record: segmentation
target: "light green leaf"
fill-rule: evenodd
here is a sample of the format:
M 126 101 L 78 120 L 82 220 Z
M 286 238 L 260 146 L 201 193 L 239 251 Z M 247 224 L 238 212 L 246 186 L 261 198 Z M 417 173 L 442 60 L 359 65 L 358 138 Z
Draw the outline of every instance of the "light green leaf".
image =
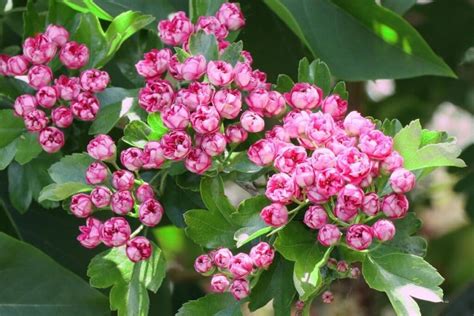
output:
M 35 315 L 39 316 L 58 315 L 105 315 L 109 313 L 106 296 L 91 288 L 83 280 L 54 261 L 42 252 L 30 245 L 12 238 L 0 232 L 0 271 L 4 272 L 0 274 L 0 283 L 4 285 L 0 290 L 0 315 Z
M 228 316 L 241 316 L 240 303 L 233 298 L 229 292 L 224 294 L 209 294 L 203 297 L 196 300 L 190 301 L 184 304 L 178 311 L 177 316 L 200 315 Z
M 47 186 L 42 189 L 40 193 L 38 198 L 39 202 L 48 201 L 62 201 L 77 193 L 83 192 L 87 192 L 92 191 L 92 187 L 83 183 L 73 182 L 67 182 L 63 183 L 54 183 Z
M 243 47 L 243 45 L 242 41 L 238 41 L 240 42 L 235 42 L 230 44 L 224 51 L 221 55 L 220 59 L 229 63 L 233 66 L 239 61 Z
M 134 120 L 127 125 L 124 130 L 124 135 L 122 138 L 123 141 L 131 145 L 136 147 L 143 148 L 148 141 L 150 136 L 152 132 L 151 128 L 145 123 L 139 120 Z
M 90 13 L 101 19 L 109 21 L 113 21 L 113 17 L 99 6 L 92 0 L 61 0 L 62 2 L 78 12 L 86 13 Z
M 216 39 L 214 35 L 209 35 L 203 32 L 203 30 L 191 35 L 189 42 L 189 48 L 190 52 L 194 55 L 203 55 L 207 62 L 218 59 L 218 48 Z
M 37 138 L 37 134 L 33 133 L 25 133 L 19 137 L 17 143 L 17 151 L 15 156 L 15 160 L 20 164 L 23 165 L 29 162 L 33 159 L 37 157 L 42 151 L 42 149 L 39 143 Z
M 14 110 L 0 110 L 0 148 L 1 148 L 11 143 L 15 139 L 22 134 L 25 129 L 24 127 L 24 123 L 22 119 L 14 115 Z
M 421 227 L 421 222 L 414 213 L 408 213 L 406 217 L 400 220 L 394 221 L 396 228 L 396 234 L 394 238 L 390 241 L 384 243 L 384 248 L 392 251 L 396 251 L 403 252 L 423 257 L 426 255 L 427 247 L 427 241 L 420 236 L 413 236 Z
M 74 153 L 74 154 L 63 157 L 60 161 L 55 163 L 48 170 L 49 174 L 54 181 L 59 184 L 73 182 L 87 184 L 85 177 L 85 173 L 88 167 L 95 160 L 87 154 L 79 153 Z
M 370 287 L 376 290 L 386 292 L 387 295 L 397 315 L 421 315 L 419 308 L 414 298 L 434 302 L 442 302 L 443 292 L 439 286 L 443 281 L 443 279 L 434 268 L 420 257 L 411 254 L 397 253 L 386 254 L 385 250 L 381 249 L 382 256 L 378 256 L 373 253 L 367 255 L 363 263 L 362 270 L 365 280 Z
M 160 113 L 150 113 L 147 118 L 147 122 L 150 127 L 152 131 L 148 138 L 151 140 L 160 140 L 164 134 L 165 135 L 168 131 L 168 128 L 164 125 L 163 121 L 162 121 Z
M 335 76 L 345 80 L 366 80 L 384 78 L 404 78 L 425 75 L 434 75 L 455 77 L 454 73 L 440 57 L 436 55 L 415 29 L 406 21 L 397 14 L 378 5 L 372 0 L 351 1 L 341 0 L 263 0 L 274 11 L 305 44 L 315 56 L 326 62 Z

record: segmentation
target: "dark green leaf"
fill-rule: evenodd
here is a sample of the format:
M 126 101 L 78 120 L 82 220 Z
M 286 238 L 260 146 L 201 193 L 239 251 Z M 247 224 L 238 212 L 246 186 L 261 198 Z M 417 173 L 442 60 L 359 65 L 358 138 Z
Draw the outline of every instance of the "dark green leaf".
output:
M 256 173 L 260 171 L 263 167 L 255 165 L 255 164 L 250 161 L 248 157 L 247 152 L 241 152 L 237 154 L 236 154 L 225 167 L 224 170 L 226 172 L 231 172 L 235 171 L 243 173 Z
M 0 170 L 4 170 L 11 163 L 15 156 L 17 148 L 17 140 L 14 140 L 9 144 L 2 148 L 0 148 Z
M 311 82 L 310 74 L 309 63 L 308 59 L 305 56 L 304 58 L 300 60 L 298 67 L 298 82 Z
M 42 149 L 39 143 L 37 138 L 37 134 L 33 133 L 25 133 L 18 138 L 17 145 L 17 151 L 15 156 L 15 160 L 22 165 L 27 163 L 38 156 L 42 151 Z
M 0 274 L 1 284 L 8 285 L 0 288 L 0 315 L 75 315 L 79 314 L 86 315 L 104 315 L 108 313 L 107 299 L 99 292 L 91 288 L 81 279 L 58 264 L 39 250 L 23 242 L 14 239 L 0 232 L 0 246 L 2 250 L 0 254 L 0 270 L 9 272 Z
M 222 179 L 218 176 L 216 177 L 202 177 L 201 180 L 200 188 L 202 200 L 209 211 L 214 212 L 218 212 L 225 218 L 230 222 L 231 214 L 235 212 L 235 209 L 229 201 L 224 191 L 224 185 Z
M 399 14 L 399 15 L 403 15 L 412 7 L 416 4 L 416 0 L 381 0 L 381 5 Z
M 385 119 L 382 124 L 381 127 L 382 132 L 386 135 L 393 137 L 403 128 L 402 124 L 397 119 L 393 119 L 391 120 Z
M 177 316 L 200 315 L 232 316 L 241 316 L 240 303 L 233 298 L 228 292 L 224 294 L 209 294 L 199 299 L 187 302 L 178 310 Z
M 81 192 L 88 192 L 92 190 L 92 187 L 83 183 L 75 182 L 66 182 L 64 183 L 54 183 L 44 187 L 40 193 L 38 198 L 39 202 L 48 201 L 62 201 L 75 194 Z
M 400 220 L 395 221 L 394 223 L 396 227 L 396 234 L 394 238 L 390 241 L 385 243 L 385 248 L 390 248 L 394 251 L 399 251 L 423 257 L 426 255 L 427 247 L 427 243 L 425 239 L 419 236 L 411 236 L 414 234 L 421 228 L 421 222 L 414 213 L 409 213 L 406 217 Z
M 219 58 L 229 63 L 234 66 L 239 61 L 241 54 L 243 46 L 242 40 L 238 42 L 235 42 L 230 44 L 224 51 Z
M 9 100 L 13 105 L 13 103 L 17 97 L 23 94 L 34 94 L 34 90 L 25 82 L 21 80 L 12 77 L 8 77 L 0 76 L 0 96 L 4 96 L 9 99 Z M 1 112 L 6 111 L 5 109 Z
M 280 74 L 279 76 L 278 74 L 276 90 L 280 92 L 280 93 L 289 92 L 292 88 L 294 86 L 294 82 L 293 81 L 289 76 L 284 74 Z
M 143 148 L 148 141 L 150 136 L 152 132 L 151 128 L 145 123 L 139 120 L 134 120 L 127 125 L 124 130 L 124 135 L 122 138 L 123 141 L 133 146 Z
M 85 173 L 88 167 L 95 160 L 86 154 L 73 153 L 75 154 L 63 157 L 60 161 L 52 165 L 48 170 L 49 174 L 54 181 L 59 184 L 73 182 L 86 184 Z
M 24 31 L 23 38 L 25 39 L 28 37 L 36 35 L 36 34 L 44 31 L 45 18 L 39 15 L 33 0 L 27 0 L 26 10 L 23 14 L 24 28 L 23 33 Z
M 105 34 L 101 26 L 98 17 L 92 14 L 88 13 L 78 15 L 78 25 L 76 30 L 71 35 L 71 39 L 77 41 L 77 42 L 86 44 L 91 52 L 88 65 L 84 68 L 94 68 L 106 57 L 108 49 L 108 44 L 105 37 Z
M 24 130 L 24 123 L 22 119 L 14 115 L 14 110 L 0 110 L 0 148 L 1 148 L 9 144 L 16 138 L 21 135 Z
M 309 69 L 310 82 L 321 88 L 323 90 L 323 94 L 326 96 L 329 94 L 331 85 L 331 74 L 327 65 L 323 62 L 319 60 L 315 60 L 310 64 Z
M 191 35 L 189 42 L 189 48 L 190 52 L 194 55 L 202 55 L 205 57 L 207 62 L 218 59 L 218 50 L 217 43 L 216 39 L 214 35 L 209 35 L 203 32 L 202 30 L 197 33 Z
M 270 231 L 271 227 L 267 226 L 260 217 L 261 210 L 270 203 L 267 198 L 262 195 L 260 195 L 245 200 L 241 202 L 236 213 L 232 213 L 232 221 L 242 227 L 236 231 L 233 238 L 237 241 L 237 247 L 240 247 L 250 241 Z
M 193 23 L 196 23 L 199 17 L 202 16 L 210 16 L 214 15 L 222 4 L 222 3 L 227 2 L 224 0 L 191 0 L 190 3 L 190 18 Z

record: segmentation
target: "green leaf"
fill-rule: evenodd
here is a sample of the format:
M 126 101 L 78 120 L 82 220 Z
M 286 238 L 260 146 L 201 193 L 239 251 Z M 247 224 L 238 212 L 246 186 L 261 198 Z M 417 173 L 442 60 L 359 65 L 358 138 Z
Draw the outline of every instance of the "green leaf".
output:
M 214 35 L 209 35 L 203 32 L 203 30 L 191 35 L 189 42 L 189 48 L 190 52 L 194 55 L 203 55 L 206 59 L 207 62 L 218 59 L 218 50 L 217 43 L 216 39 Z
M 13 103 L 17 97 L 23 94 L 35 94 L 34 90 L 25 82 L 21 80 L 17 79 L 13 77 L 6 77 L 2 76 L 0 79 L 0 97 L 6 97 L 13 105 Z M 9 110 L 1 110 L 0 113 L 4 111 L 11 111 Z
M 322 89 L 325 96 L 329 94 L 331 86 L 331 74 L 327 65 L 323 62 L 319 60 L 314 60 L 309 66 L 309 72 L 310 82 L 314 84 Z
M 50 167 L 48 171 L 50 176 L 55 182 L 60 184 L 72 182 L 87 184 L 85 177 L 85 173 L 90 164 L 95 161 L 93 158 L 86 154 L 75 153 L 64 157 L 58 162 L 57 162 Z
M 240 303 L 232 297 L 230 293 L 226 293 L 224 294 L 209 294 L 196 300 L 193 300 L 186 303 L 178 310 L 177 316 L 200 315 L 230 316 L 241 316 Z
M 225 167 L 224 171 L 228 173 L 236 171 L 242 173 L 257 173 L 263 169 L 263 167 L 255 165 L 255 164 L 250 161 L 248 157 L 247 152 L 241 152 L 237 154 L 236 154 Z
M 294 83 L 292 79 L 287 75 L 283 74 L 279 74 L 277 80 L 276 90 L 281 93 L 288 92 L 291 90 L 294 85 Z
M 108 313 L 108 309 L 106 297 L 96 290 L 92 289 L 79 277 L 62 267 L 42 252 L 27 244 L 0 233 L 0 270 L 7 273 L 0 273 L 0 282 L 4 285 L 0 291 L 0 315 L 36 315 L 40 316 L 53 315 L 104 315 Z
M 422 257 L 426 256 L 427 246 L 427 241 L 423 238 L 419 236 L 411 236 L 414 234 L 421 228 L 421 222 L 414 213 L 408 213 L 406 217 L 400 220 L 395 221 L 394 223 L 396 227 L 396 233 L 395 238 L 390 241 L 384 243 L 384 248 L 388 249 L 389 248 L 393 251 L 398 251 L 415 255 Z
M 24 127 L 24 123 L 22 119 L 14 115 L 14 110 L 0 110 L 0 148 L 4 147 L 9 144 L 15 139 L 22 134 L 25 129 Z
M 42 151 L 42 149 L 39 143 L 37 138 L 37 134 L 33 133 L 25 133 L 18 138 L 17 146 L 17 150 L 15 155 L 15 159 L 19 164 L 23 165 L 29 162 L 33 159 L 37 157 Z
M 235 66 L 238 61 L 239 61 L 243 47 L 243 45 L 242 41 L 238 41 L 240 42 L 235 42 L 230 44 L 224 51 L 221 55 L 220 59 L 229 63 L 233 66 Z
M 39 15 L 33 0 L 28 0 L 26 6 L 26 10 L 23 14 L 24 27 L 23 32 L 24 32 L 23 37 L 25 39 L 36 34 L 44 31 L 45 18 Z
M 348 92 L 346 88 L 346 85 L 344 81 L 341 81 L 337 82 L 332 91 L 332 94 L 336 94 L 340 96 L 342 98 L 346 100 L 348 100 L 349 96 Z
M 301 222 L 292 222 L 279 232 L 278 237 L 275 243 L 275 247 L 282 256 L 291 261 L 295 262 L 293 279 L 295 286 L 303 302 L 308 299 L 317 292 L 322 283 L 322 279 L 320 269 L 326 263 L 332 248 L 326 248 L 322 246 L 317 242 L 315 234 L 307 229 Z
M 400 15 L 404 15 L 408 10 L 416 4 L 416 0 L 381 0 L 381 5 L 388 9 L 392 10 Z
M 293 301 L 296 294 L 296 289 L 292 286 L 292 276 L 293 264 L 288 261 L 283 259 L 279 256 L 277 256 L 268 270 L 264 271 L 260 277 L 257 284 L 252 289 L 250 297 L 249 310 L 254 311 L 266 305 L 269 301 L 273 299 L 273 308 L 276 316 L 283 316 L 290 315 Z
M 199 17 L 202 16 L 211 16 L 215 14 L 223 3 L 227 1 L 223 0 L 190 0 L 190 6 L 189 4 L 190 14 L 190 18 L 193 23 L 196 23 Z
M 188 58 L 192 56 L 192 55 L 185 50 L 179 47 L 174 47 L 175 52 L 179 62 L 182 63 Z
M 453 72 L 440 57 L 436 55 L 415 29 L 398 15 L 378 5 L 372 0 L 353 1 L 337 0 L 303 0 L 299 1 L 283 0 L 263 0 L 271 8 L 306 45 L 313 54 L 326 62 L 336 77 L 346 80 L 366 80 L 384 78 L 404 78 L 425 75 L 434 75 L 456 77 Z
M 107 43 L 105 38 L 105 34 L 101 26 L 99 19 L 93 14 L 88 13 L 86 14 L 81 14 L 77 16 L 78 21 L 77 28 L 74 32 L 71 33 L 71 39 L 77 41 L 77 42 L 86 44 L 88 47 L 90 52 L 94 52 L 90 56 L 88 65 L 83 68 L 95 68 L 106 56 L 108 50 Z
M 385 119 L 381 125 L 381 128 L 380 128 L 385 135 L 390 135 L 388 136 L 394 137 L 403 127 L 399 120 L 398 119 L 394 119 L 390 120 L 389 119 Z
M 300 60 L 298 67 L 298 82 L 311 82 L 310 74 L 309 63 L 308 59 L 305 56 L 304 58 Z
M 168 128 L 164 125 L 163 121 L 162 121 L 160 113 L 150 113 L 147 118 L 147 122 L 152 131 L 148 138 L 151 140 L 160 140 L 164 134 L 165 135 L 168 131 Z
M 362 270 L 365 280 L 370 287 L 376 290 L 386 292 L 387 295 L 397 315 L 421 315 L 419 308 L 414 298 L 434 302 L 442 302 L 443 292 L 439 286 L 443 281 L 443 279 L 434 268 L 420 257 L 414 255 L 401 253 L 392 253 L 379 256 L 372 253 L 367 256 L 363 263 Z M 387 252 L 381 250 L 382 254 Z
M 236 213 L 232 213 L 232 221 L 242 227 L 234 233 L 234 238 L 237 242 L 237 247 L 240 247 L 250 241 L 270 231 L 271 227 L 267 226 L 260 216 L 261 210 L 270 203 L 267 198 L 262 195 L 260 195 L 245 200 L 241 202 Z
M 134 120 L 127 125 L 124 130 L 124 135 L 122 138 L 123 141 L 131 145 L 136 147 L 143 148 L 148 141 L 150 136 L 152 132 L 151 128 L 145 123 L 139 120 Z
M 115 311 L 120 315 L 148 315 L 149 303 L 148 290 L 156 293 L 161 285 L 166 273 L 166 264 L 161 249 L 153 243 L 153 249 L 152 256 L 145 261 L 134 263 L 129 260 L 125 252 L 125 247 L 121 247 L 113 248 L 102 253 L 93 258 L 88 268 L 87 274 L 90 278 L 90 285 L 97 288 L 105 288 L 112 287 L 110 291 L 110 308 Z
M 92 0 L 62 0 L 62 2 L 70 7 L 75 10 L 84 13 L 90 13 L 101 19 L 109 21 L 113 21 L 113 17 L 99 6 Z
M 224 184 L 220 176 L 215 177 L 202 177 L 201 180 L 200 188 L 202 200 L 207 209 L 213 212 L 218 212 L 225 218 L 230 221 L 231 219 L 231 214 L 235 212 L 235 209 L 230 202 L 225 194 L 224 189 Z
M 461 152 L 460 148 L 456 143 L 455 139 L 446 139 L 433 137 L 432 131 L 422 130 L 419 120 L 412 122 L 397 133 L 394 138 L 394 149 L 397 150 L 404 159 L 404 167 L 409 170 L 416 170 L 429 168 L 446 166 L 465 167 L 464 161 L 458 158 Z M 422 139 L 428 137 L 430 143 L 422 147 Z M 444 141 L 437 143 L 433 143 L 436 139 Z
M 4 170 L 11 163 L 15 156 L 17 148 L 17 140 L 15 140 L 6 146 L 2 148 L 0 148 L 0 170 Z
M 44 187 L 40 193 L 38 198 L 39 202 L 48 201 L 46 200 L 53 201 L 62 201 L 75 194 L 81 192 L 88 192 L 92 190 L 92 187 L 83 183 L 73 182 L 66 182 L 64 183 L 54 183 Z

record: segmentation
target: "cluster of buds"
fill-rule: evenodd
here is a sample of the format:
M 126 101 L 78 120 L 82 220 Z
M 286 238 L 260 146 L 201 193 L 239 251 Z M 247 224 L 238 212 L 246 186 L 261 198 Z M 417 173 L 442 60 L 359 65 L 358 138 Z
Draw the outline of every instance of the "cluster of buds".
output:
M 213 159 L 226 151 L 227 145 L 233 146 L 246 140 L 249 133 L 263 132 L 265 125 L 264 118 L 282 114 L 286 108 L 284 96 L 276 91 L 270 91 L 271 85 L 266 82 L 266 73 L 251 68 L 252 56 L 243 50 L 239 61 L 234 65 L 221 60 L 206 60 L 203 55 L 191 55 L 181 62 L 177 54 L 173 55 L 170 49 L 166 48 L 145 53 L 144 58 L 136 64 L 137 72 L 146 79 L 146 85 L 139 91 L 138 100 L 139 105 L 148 112 L 159 112 L 164 124 L 170 131 L 162 137 L 159 148 L 155 148 L 167 160 L 177 161 L 182 160 L 189 171 L 202 175 L 211 167 Z M 229 30 L 236 30 L 245 24 L 238 5 L 225 2 L 214 17 L 201 17 L 194 27 L 183 12 L 176 13 L 171 19 L 159 22 L 159 33 L 164 43 L 172 45 L 183 45 L 186 50 L 188 37 L 195 31 L 202 30 L 207 33 L 215 35 L 221 45 Z M 178 82 L 175 88 L 171 82 Z
M 339 261 L 334 258 L 329 258 L 327 264 L 328 268 L 337 272 L 339 278 L 347 278 L 347 277 L 355 279 L 359 278 L 361 273 L 359 268 L 354 266 L 352 266 L 346 262 L 347 261 L 341 260 Z
M 272 130 L 267 132 L 265 138 L 254 143 L 248 150 L 248 157 L 255 164 L 261 166 L 273 166 L 275 173 L 268 179 L 265 195 L 273 203 L 261 210 L 261 218 L 269 225 L 277 227 L 287 224 L 290 216 L 310 204 L 304 216 L 304 222 L 309 228 L 318 230 L 318 239 L 321 244 L 328 247 L 338 244 L 344 230 L 347 245 L 356 250 L 364 250 L 370 246 L 374 237 L 383 242 L 392 239 L 395 233 L 395 227 L 389 219 L 381 219 L 371 226 L 366 223 L 384 215 L 390 219 L 396 219 L 404 217 L 408 210 L 408 201 L 405 194 L 415 187 L 415 174 L 403 168 L 403 159 L 398 152 L 393 149 L 393 139 L 377 129 L 373 122 L 354 111 L 346 116 L 347 102 L 337 95 L 330 95 L 323 99 L 321 89 L 308 83 L 297 83 L 284 97 L 292 109 L 283 119 L 283 124 L 274 126 Z M 380 183 L 386 184 L 378 179 L 387 179 L 392 190 L 390 194 L 381 196 L 376 192 L 381 192 Z M 287 206 L 296 203 L 296 208 L 288 212 Z
M 275 253 L 274 249 L 267 243 L 261 241 L 251 249 L 249 254 L 243 253 L 239 253 L 235 255 L 227 248 L 221 248 L 202 255 L 196 258 L 194 267 L 197 272 L 206 276 L 212 275 L 211 284 L 211 291 L 218 293 L 223 293 L 228 291 L 233 295 L 236 300 L 240 300 L 248 296 L 250 292 L 250 288 L 249 279 L 257 273 L 261 269 L 267 269 L 273 261 Z
M 69 41 L 69 33 L 65 28 L 55 25 L 49 25 L 44 34 L 40 34 L 27 38 L 23 44 L 23 55 L 13 56 L 0 55 L 0 75 L 9 76 L 20 76 L 27 75 L 27 82 L 37 92 L 33 95 L 27 94 L 20 95 L 14 102 L 14 110 L 16 115 L 24 119 L 26 129 L 32 133 L 38 133 L 38 140 L 43 150 L 49 153 L 54 153 L 61 149 L 65 141 L 62 129 L 69 127 L 75 118 L 82 121 L 94 121 L 101 105 L 95 94 L 104 90 L 109 83 L 110 79 L 107 72 L 94 69 L 83 70 L 78 77 L 70 77 L 62 75 L 55 79 L 52 70 L 48 65 L 58 53 L 60 63 L 68 69 L 76 70 L 85 66 L 89 60 L 89 50 L 87 46 L 73 41 Z
M 87 218 L 86 225 L 80 227 L 81 234 L 76 238 L 84 247 L 93 248 L 102 243 L 109 247 L 115 247 L 126 246 L 126 254 L 131 261 L 136 262 L 150 258 L 152 250 L 151 243 L 144 237 L 135 235 L 139 233 L 143 226 L 154 227 L 160 222 L 164 213 L 163 207 L 155 197 L 155 193 L 151 185 L 134 175 L 133 171 L 137 170 L 134 164 L 133 149 L 122 151 L 120 156 L 122 164 L 126 169 L 118 169 L 116 162 L 116 146 L 113 140 L 107 135 L 99 135 L 90 141 L 87 147 L 88 155 L 97 160 L 88 167 L 85 176 L 86 182 L 94 187 L 90 194 L 80 193 L 73 196 L 71 200 L 70 211 L 79 218 Z M 110 210 L 118 216 L 112 217 L 103 223 L 90 215 L 99 210 Z M 127 221 L 124 216 L 138 218 L 142 225 L 133 234 Z M 116 170 L 112 173 L 106 163 L 112 164 Z

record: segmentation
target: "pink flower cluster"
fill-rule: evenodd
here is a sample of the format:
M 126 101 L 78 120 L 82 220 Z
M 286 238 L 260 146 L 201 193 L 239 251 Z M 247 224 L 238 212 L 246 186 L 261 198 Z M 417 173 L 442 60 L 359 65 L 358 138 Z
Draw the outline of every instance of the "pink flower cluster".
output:
M 211 291 L 218 293 L 223 293 L 228 291 L 233 295 L 235 299 L 240 300 L 248 296 L 250 292 L 250 287 L 249 280 L 258 269 L 267 269 L 273 261 L 275 253 L 274 249 L 268 244 L 264 242 L 260 242 L 251 249 L 249 254 L 243 253 L 239 253 L 235 255 L 227 248 L 221 248 L 202 255 L 196 258 L 194 267 L 197 272 L 207 276 L 212 275 L 211 284 Z
M 234 66 L 222 60 L 207 60 L 201 55 L 190 56 L 184 60 L 180 61 L 177 54 L 173 55 L 170 49 L 155 50 L 145 53 L 144 58 L 136 64 L 136 71 L 146 79 L 146 85 L 139 91 L 138 100 L 140 106 L 148 112 L 159 112 L 165 126 L 170 130 L 161 140 L 157 148 L 165 159 L 177 161 L 182 160 L 189 171 L 202 175 L 211 167 L 213 158 L 224 153 L 228 144 L 237 144 L 246 140 L 249 133 L 262 132 L 265 126 L 264 118 L 282 114 L 286 108 L 285 99 L 279 92 L 270 90 L 270 85 L 266 81 L 266 73 L 251 68 L 252 58 L 248 52 L 243 51 L 239 62 Z M 201 30 L 207 33 L 216 35 L 221 47 L 225 46 L 223 40 L 229 31 L 238 29 L 244 25 L 244 19 L 238 6 L 233 3 L 224 3 L 217 13 L 215 17 L 201 17 L 194 27 L 183 12 L 178 12 L 169 19 L 159 23 L 160 38 L 168 45 L 182 45 L 186 50 L 189 37 L 194 31 Z M 168 75 L 179 82 L 179 88 L 175 86 L 164 77 Z M 231 123 L 224 128 L 222 124 L 226 121 Z
M 58 53 L 60 62 L 68 69 L 79 69 L 85 66 L 89 60 L 89 50 L 87 46 L 73 41 L 69 41 L 69 33 L 65 28 L 55 25 L 49 25 L 44 34 L 40 34 L 27 38 L 23 44 L 23 55 L 13 56 L 0 55 L 0 75 L 9 76 L 18 76 L 27 75 L 29 85 L 37 92 L 33 95 L 27 94 L 21 95 L 14 101 L 14 110 L 16 115 L 24 119 L 26 129 L 30 132 L 38 134 L 38 140 L 45 152 L 54 153 L 61 149 L 65 141 L 64 133 L 60 130 L 70 126 L 74 118 L 84 121 L 91 121 L 95 119 L 100 107 L 99 101 L 94 94 L 103 91 L 109 83 L 110 79 L 107 72 L 94 69 L 83 70 L 78 77 L 69 77 L 62 75 L 55 79 L 52 70 L 48 65 Z
M 115 165 L 116 151 L 116 146 L 113 140 L 107 135 L 99 135 L 90 141 L 87 147 L 88 155 L 97 160 L 88 167 L 85 176 L 87 183 L 96 187 L 89 194 L 80 193 L 73 196 L 71 200 L 70 211 L 79 218 L 87 218 L 86 225 L 80 227 L 81 233 L 77 238 L 84 247 L 93 248 L 102 243 L 109 247 L 118 247 L 126 245 L 126 253 L 131 261 L 136 262 L 150 258 L 152 250 L 151 243 L 144 237 L 140 236 L 131 238 L 132 232 L 129 224 L 123 216 L 137 217 L 144 226 L 153 227 L 160 222 L 164 213 L 163 207 L 155 197 L 155 193 L 151 185 L 140 179 L 136 179 L 132 171 L 136 171 L 134 149 L 126 150 L 121 153 L 122 163 L 126 169 L 118 169 L 113 172 L 110 171 L 106 163 Z M 109 219 L 103 223 L 91 216 L 95 210 L 109 209 L 118 216 Z
M 373 122 L 354 111 L 347 114 L 347 102 L 336 95 L 331 95 L 323 99 L 321 90 L 316 86 L 306 83 L 297 83 L 284 97 L 292 109 L 283 119 L 283 124 L 274 126 L 272 130 L 268 131 L 265 138 L 254 143 L 248 150 L 248 157 L 255 164 L 261 166 L 273 166 L 275 173 L 268 179 L 265 195 L 273 203 L 261 210 L 261 218 L 269 225 L 276 227 L 284 225 L 289 221 L 289 215 L 310 204 L 304 216 L 304 222 L 309 228 L 318 230 L 318 241 L 325 246 L 337 245 L 344 231 L 346 243 L 355 250 L 363 250 L 370 246 L 374 237 L 383 242 L 392 239 L 395 233 L 395 228 L 391 220 L 381 219 L 370 227 L 365 222 L 383 215 L 391 219 L 403 218 L 407 212 L 409 204 L 405 194 L 415 187 L 415 174 L 403 168 L 403 159 L 393 148 L 393 139 L 378 130 Z M 378 196 L 378 178 L 387 179 L 393 192 L 384 196 Z M 288 205 L 294 203 L 300 206 L 293 211 L 288 211 Z

